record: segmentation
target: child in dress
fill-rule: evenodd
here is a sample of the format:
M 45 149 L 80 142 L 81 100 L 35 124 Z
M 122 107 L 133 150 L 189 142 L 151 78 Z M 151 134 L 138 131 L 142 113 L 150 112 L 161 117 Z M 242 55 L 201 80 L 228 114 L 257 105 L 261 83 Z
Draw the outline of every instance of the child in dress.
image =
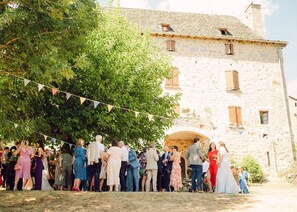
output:
M 249 188 L 248 190 L 247 182 L 248 176 L 246 170 L 245 172 L 241 166 L 239 169 L 239 174 L 238 172 L 239 178 L 239 183 L 241 192 L 247 194 L 245 193 L 249 193 Z

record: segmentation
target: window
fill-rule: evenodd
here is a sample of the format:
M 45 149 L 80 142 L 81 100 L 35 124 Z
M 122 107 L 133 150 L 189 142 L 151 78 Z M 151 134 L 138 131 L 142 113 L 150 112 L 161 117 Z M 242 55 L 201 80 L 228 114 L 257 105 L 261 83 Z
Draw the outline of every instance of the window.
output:
M 174 108 L 174 112 L 177 114 L 180 114 L 180 105 L 176 105 Z
M 229 106 L 229 119 L 230 125 L 237 126 L 242 126 L 242 119 L 241 112 L 241 108 L 237 106 Z
M 233 44 L 225 44 L 225 53 L 228 55 L 234 55 L 234 49 Z
M 167 32 L 170 31 L 170 25 L 168 24 L 161 24 L 162 30 L 163 32 Z
M 295 107 L 297 107 L 297 103 L 295 103 Z
M 176 50 L 175 47 L 175 41 L 173 40 L 168 40 L 166 41 L 167 45 L 167 50 L 170 51 L 175 51 Z
M 271 166 L 270 159 L 270 153 L 269 152 L 265 152 L 267 153 L 267 158 L 268 166 L 270 167 Z
M 178 68 L 173 68 L 171 71 L 170 76 L 171 74 L 171 77 L 166 79 L 166 81 L 165 86 L 168 87 L 178 87 L 179 85 L 179 72 Z
M 226 71 L 225 73 L 226 79 L 226 89 L 229 90 L 237 90 L 241 89 L 239 87 L 239 79 L 238 72 L 234 70 L 230 71 Z
M 219 30 L 222 36 L 223 35 L 228 36 L 232 36 L 232 34 L 225 28 L 220 28 Z
M 268 111 L 260 111 L 260 123 L 263 124 L 268 125 L 268 120 L 269 122 L 268 118 L 268 114 L 269 115 Z

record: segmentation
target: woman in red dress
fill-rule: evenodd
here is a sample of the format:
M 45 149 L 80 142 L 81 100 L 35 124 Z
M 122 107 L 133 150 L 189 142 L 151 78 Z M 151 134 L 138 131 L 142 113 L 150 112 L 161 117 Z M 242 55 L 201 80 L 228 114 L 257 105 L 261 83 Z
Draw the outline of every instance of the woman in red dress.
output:
M 209 162 L 209 168 L 207 174 L 207 180 L 211 194 L 213 191 L 213 187 L 217 186 L 216 185 L 216 179 L 218 167 L 217 163 L 218 151 L 214 142 L 211 142 L 209 146 L 208 154 Z

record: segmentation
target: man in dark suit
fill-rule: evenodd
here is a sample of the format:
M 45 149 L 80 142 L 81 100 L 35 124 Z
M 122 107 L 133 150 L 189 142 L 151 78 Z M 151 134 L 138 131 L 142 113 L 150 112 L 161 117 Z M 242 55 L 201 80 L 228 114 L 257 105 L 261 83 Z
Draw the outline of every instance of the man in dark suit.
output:
M 171 155 L 172 155 L 167 146 L 164 147 L 164 152 L 161 159 L 162 159 L 162 164 L 163 164 L 162 168 L 164 180 L 164 189 L 166 189 L 166 191 L 170 191 L 171 190 L 169 185 L 170 183 L 170 177 L 172 169 L 172 161 L 170 159 Z
M 194 192 L 196 191 L 196 179 L 198 183 L 198 190 L 199 192 L 203 192 L 202 185 L 202 165 L 204 157 L 204 154 L 201 147 L 199 142 L 199 138 L 194 138 L 194 144 L 188 148 L 187 154 L 186 156 L 190 165 L 192 169 L 192 187 L 191 191 Z

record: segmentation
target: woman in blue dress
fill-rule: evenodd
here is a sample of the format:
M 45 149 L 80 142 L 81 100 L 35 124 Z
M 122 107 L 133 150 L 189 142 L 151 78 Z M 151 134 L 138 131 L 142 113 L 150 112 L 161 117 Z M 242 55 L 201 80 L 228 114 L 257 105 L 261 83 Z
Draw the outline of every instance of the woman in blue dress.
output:
M 81 191 L 79 190 L 81 182 L 81 181 L 86 180 L 86 149 L 83 148 L 84 141 L 82 139 L 78 139 L 76 143 L 76 147 L 74 150 L 74 154 L 75 158 L 74 163 L 74 173 L 75 177 L 73 189 L 71 190 L 76 191 Z

